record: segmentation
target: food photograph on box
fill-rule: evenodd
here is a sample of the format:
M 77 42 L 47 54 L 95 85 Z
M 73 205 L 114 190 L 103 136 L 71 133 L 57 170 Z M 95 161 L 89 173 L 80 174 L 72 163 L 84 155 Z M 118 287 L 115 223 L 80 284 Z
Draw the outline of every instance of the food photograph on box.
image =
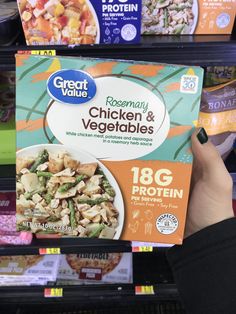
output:
M 78 0 L 74 1 L 64 0 L 18 0 L 19 10 L 26 40 L 27 45 L 63 45 L 94 44 L 102 43 L 103 44 L 136 43 L 140 41 L 141 9 L 141 0 L 134 0 L 120 1 L 116 0 L 111 2 L 92 0 Z

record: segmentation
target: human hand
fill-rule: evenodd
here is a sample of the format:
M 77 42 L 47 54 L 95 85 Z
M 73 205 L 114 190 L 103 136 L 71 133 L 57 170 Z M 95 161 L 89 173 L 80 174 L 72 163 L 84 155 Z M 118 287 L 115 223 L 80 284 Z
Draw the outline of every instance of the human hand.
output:
M 204 129 L 197 129 L 192 136 L 192 151 L 194 156 L 193 169 L 192 183 L 188 209 L 185 233 L 185 238 L 206 227 L 232 217 L 234 216 L 232 205 L 232 180 L 219 154 L 213 145 L 208 139 Z

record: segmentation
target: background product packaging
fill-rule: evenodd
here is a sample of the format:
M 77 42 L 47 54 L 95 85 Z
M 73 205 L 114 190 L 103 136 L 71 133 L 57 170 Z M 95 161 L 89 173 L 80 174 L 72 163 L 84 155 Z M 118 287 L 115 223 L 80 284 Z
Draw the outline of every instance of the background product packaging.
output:
M 43 57 L 17 54 L 16 61 L 17 89 L 16 87 L 17 166 L 18 195 L 17 200 L 17 226 L 36 233 L 45 233 L 97 238 L 108 238 L 148 242 L 173 243 L 182 243 L 192 165 L 192 157 L 190 146 L 192 129 L 197 122 L 202 88 L 203 69 L 196 67 L 140 62 L 62 57 Z
M 63 0 L 17 0 L 27 45 L 65 45 L 94 44 L 109 44 L 136 43 L 140 42 L 141 14 L 141 0 L 102 0 L 77 0 L 73 1 Z
M 71 284 L 100 283 L 132 283 L 132 253 L 86 253 L 84 254 L 79 254 L 61 255 L 58 277 L 59 280 L 68 280 L 72 281 Z
M 25 256 L 0 256 L 0 280 L 4 280 L 7 276 L 11 279 L 17 281 L 18 279 L 21 281 L 29 281 L 29 283 L 36 282 L 34 283 L 39 283 L 51 281 L 55 281 L 57 277 L 60 257 L 59 255 L 49 255 L 41 256 L 35 255 L 29 256 L 31 255 Z
M 203 89 L 198 125 L 200 127 L 204 127 L 211 138 L 211 140 L 216 146 L 224 160 L 228 156 L 233 149 L 233 145 L 236 138 L 236 80 L 233 80 L 227 83 Z
M 229 0 L 225 1 L 219 0 L 214 1 L 210 0 L 143 0 L 142 15 L 142 34 L 170 34 L 174 35 L 185 34 L 231 34 L 234 22 L 236 11 L 236 4 L 235 0 Z

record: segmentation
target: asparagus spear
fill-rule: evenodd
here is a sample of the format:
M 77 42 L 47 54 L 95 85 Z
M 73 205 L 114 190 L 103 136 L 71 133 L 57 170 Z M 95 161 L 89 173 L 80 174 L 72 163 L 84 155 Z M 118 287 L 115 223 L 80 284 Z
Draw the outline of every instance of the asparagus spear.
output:
M 80 204 L 87 204 L 91 206 L 98 205 L 104 202 L 106 202 L 109 200 L 106 198 L 101 197 L 96 199 L 79 200 L 77 201 L 79 205 Z
M 27 200 L 31 199 L 33 196 L 33 195 L 37 193 L 40 194 L 46 191 L 47 190 L 43 187 L 40 188 L 35 190 L 31 192 L 26 192 L 24 195 L 26 199 Z
M 47 172 L 39 171 L 37 173 L 38 178 L 39 177 L 51 178 L 53 175 L 51 172 Z
M 62 185 L 62 186 L 58 188 L 58 192 L 63 193 L 67 192 L 70 189 L 75 186 L 79 183 L 86 178 L 88 178 L 84 175 L 79 175 L 78 177 L 77 175 L 75 182 L 73 183 L 66 183 Z
M 31 167 L 30 167 L 29 171 L 32 172 L 36 172 L 37 167 L 42 164 L 46 162 L 47 160 L 48 162 L 49 156 L 49 155 L 46 149 L 45 149 L 41 152 L 40 152 L 38 156 Z
M 89 238 L 93 238 L 98 237 L 100 233 L 105 227 L 105 226 L 106 225 L 102 224 L 100 225 L 99 226 L 99 227 L 88 235 Z
M 73 205 L 73 200 L 71 199 L 68 200 L 68 204 L 70 211 L 70 223 L 72 228 L 75 228 L 76 226 L 75 212 L 74 203 Z
M 101 175 L 103 176 L 101 186 L 102 184 L 102 186 L 104 190 L 109 196 L 114 197 L 115 197 L 116 194 L 115 191 L 109 182 L 103 171 L 102 171 L 100 167 L 96 172 L 96 173 Z
M 45 200 L 47 204 L 51 204 L 50 203 L 53 198 L 53 195 L 48 192 L 44 197 Z

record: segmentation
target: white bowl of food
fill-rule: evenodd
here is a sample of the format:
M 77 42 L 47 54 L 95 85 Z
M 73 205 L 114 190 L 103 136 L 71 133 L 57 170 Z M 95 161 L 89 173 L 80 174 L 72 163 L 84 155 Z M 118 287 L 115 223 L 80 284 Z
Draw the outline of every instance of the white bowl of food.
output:
M 45 234 L 60 234 L 66 236 L 73 236 L 91 238 L 119 239 L 122 232 L 124 221 L 124 207 L 123 198 L 119 186 L 117 182 L 109 170 L 99 161 L 88 153 L 78 149 L 58 144 L 43 144 L 28 147 L 18 151 L 16 157 L 17 161 L 16 165 L 17 175 L 17 224 L 18 230 L 28 230 L 34 233 Z

